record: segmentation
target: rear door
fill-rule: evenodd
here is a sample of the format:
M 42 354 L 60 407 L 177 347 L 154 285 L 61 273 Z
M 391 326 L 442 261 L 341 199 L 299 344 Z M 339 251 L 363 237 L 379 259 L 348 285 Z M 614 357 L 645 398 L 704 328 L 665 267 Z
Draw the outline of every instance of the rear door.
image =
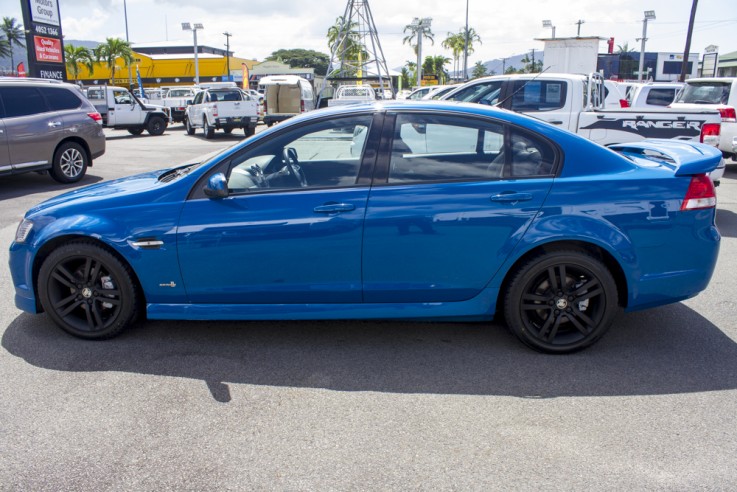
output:
M 509 109 L 529 115 L 565 129 L 571 129 L 572 125 L 571 118 L 572 103 L 568 100 L 572 97 L 570 93 L 571 85 L 568 81 L 560 79 L 550 79 L 522 80 L 514 80 L 511 85 L 511 96 L 504 105 Z
M 51 162 L 57 143 L 63 138 L 64 128 L 62 119 L 58 113 L 50 109 L 40 91 L 38 87 L 26 86 L 19 87 L 4 87 L 0 88 L 6 115 L 4 120 L 9 149 L 9 157 L 12 167 L 17 170 L 47 167 Z
M 538 136 L 486 119 L 473 120 L 449 115 L 438 115 L 416 112 L 396 115 L 395 123 L 386 122 L 384 140 L 392 142 L 377 166 L 377 178 L 369 196 L 363 242 L 364 302 L 441 302 L 466 300 L 478 295 L 492 278 L 524 233 L 542 205 L 552 185 L 558 154 L 553 144 Z

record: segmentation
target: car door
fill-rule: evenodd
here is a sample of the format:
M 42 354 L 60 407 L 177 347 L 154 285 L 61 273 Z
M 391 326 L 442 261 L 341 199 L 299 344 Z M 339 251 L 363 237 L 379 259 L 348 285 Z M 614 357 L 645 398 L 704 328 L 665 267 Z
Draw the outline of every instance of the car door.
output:
M 529 115 L 565 129 L 571 129 L 572 104 L 565 104 L 572 97 L 569 93 L 571 86 L 566 80 L 558 79 L 547 79 L 529 80 L 523 79 L 521 80 L 514 80 L 511 89 L 512 96 L 505 102 L 505 107 L 514 111 Z
M 375 149 L 360 137 L 365 132 L 376 132 L 372 113 L 316 121 L 293 127 L 254 143 L 223 162 L 212 172 L 223 172 L 228 178 L 229 197 L 220 199 L 206 198 L 198 188 L 184 205 L 177 233 L 180 264 L 189 300 L 194 303 L 267 304 L 318 303 L 355 303 L 361 300 L 361 250 L 363 222 Z
M 14 170 L 48 167 L 53 157 L 54 149 L 63 136 L 64 132 L 63 121 L 57 112 L 50 109 L 46 103 L 39 89 L 31 86 L 1 87 L 0 92 L 5 110 L 5 132 L 8 143 L 10 162 Z
M 112 98 L 108 101 L 109 107 L 109 124 L 114 125 L 133 125 L 142 123 L 140 114 L 141 110 L 139 105 L 132 96 L 129 91 L 121 88 L 111 88 Z
M 202 114 L 204 97 L 207 93 L 206 91 L 202 91 L 197 93 L 194 99 L 192 104 L 189 108 L 188 112 L 188 116 L 190 120 L 190 125 L 195 126 L 202 126 Z
M 2 116 L 2 110 L 0 105 L 0 174 L 11 172 L 12 168 L 10 162 L 9 149 L 6 131 L 5 130 L 5 125 Z
M 493 277 L 520 239 L 540 209 L 552 185 L 559 154 L 555 145 L 540 137 L 495 121 L 416 112 L 396 115 L 395 123 L 385 122 L 385 139 L 393 141 L 387 159 L 378 159 L 377 179 L 372 188 L 367 206 L 363 246 L 364 301 L 378 303 L 463 301 L 478 295 Z

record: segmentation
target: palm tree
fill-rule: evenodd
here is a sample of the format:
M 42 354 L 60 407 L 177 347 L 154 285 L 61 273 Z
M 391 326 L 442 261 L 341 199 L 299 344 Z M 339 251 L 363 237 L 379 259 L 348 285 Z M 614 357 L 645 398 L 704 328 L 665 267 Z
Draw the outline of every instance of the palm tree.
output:
M 451 50 L 453 57 L 454 66 L 453 67 L 453 71 L 457 77 L 459 69 L 458 66 L 460 56 L 463 52 L 465 41 L 462 33 L 452 33 L 448 32 L 448 36 L 446 38 L 441 44 L 443 48 Z
M 438 84 L 443 85 L 449 77 L 448 73 L 443 67 L 452 60 L 441 55 L 436 56 L 428 56 L 426 57 L 422 67 L 424 73 L 435 75 L 438 81 Z
M 336 56 L 347 66 L 343 66 L 335 72 L 350 76 L 354 76 L 357 71 L 362 65 L 358 60 L 366 60 L 368 56 L 366 49 L 361 43 L 359 34 L 357 31 L 358 24 L 354 21 L 346 22 L 343 16 L 336 17 L 335 24 L 328 29 L 327 35 L 328 45 L 331 52 L 331 56 Z
M 474 66 L 472 73 L 472 78 L 479 78 L 488 75 L 487 67 L 480 61 L 477 61 Z
M 9 42 L 5 39 L 4 38 L 2 34 L 0 34 L 0 58 L 4 58 L 12 55 L 12 50 Z
M 417 56 L 418 52 L 418 45 L 417 41 L 419 35 L 430 40 L 431 44 L 434 44 L 434 35 L 429 26 L 418 26 L 414 23 L 405 26 L 403 30 L 406 35 L 403 39 L 403 44 L 409 44 Z M 409 35 L 406 33 L 410 31 Z
M 9 55 L 11 59 L 11 69 L 15 71 L 15 65 L 13 57 L 13 45 L 20 47 L 25 47 L 24 40 L 24 32 L 22 26 L 18 24 L 16 18 L 3 17 L 3 21 L 0 25 L 0 30 L 4 36 L 9 50 Z M 6 53 L 3 57 L 9 56 Z
M 128 66 L 134 61 L 133 53 L 129 43 L 119 38 L 106 38 L 105 43 L 101 44 L 92 51 L 96 61 L 104 64 L 111 71 L 111 75 L 110 79 L 112 84 L 115 78 L 115 71 L 117 67 L 116 61 L 119 57 L 124 62 L 124 66 Z
M 74 81 L 78 78 L 80 71 L 80 65 L 86 67 L 91 74 L 94 67 L 94 55 L 87 47 L 79 47 L 69 44 L 64 46 L 65 56 L 65 62 L 67 70 L 72 74 Z

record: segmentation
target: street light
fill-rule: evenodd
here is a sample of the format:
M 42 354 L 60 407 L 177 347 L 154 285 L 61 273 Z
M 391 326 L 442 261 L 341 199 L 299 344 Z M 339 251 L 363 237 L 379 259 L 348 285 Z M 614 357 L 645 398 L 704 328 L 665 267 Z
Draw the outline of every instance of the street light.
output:
M 181 24 L 184 31 L 193 31 L 194 47 L 194 52 L 195 74 L 195 84 L 199 86 L 199 72 L 198 57 L 197 34 L 197 30 L 200 30 L 204 29 L 203 24 L 199 23 L 195 23 L 192 26 L 189 22 L 185 22 Z
M 226 31 L 222 34 L 227 37 L 226 38 L 226 69 L 227 81 L 230 81 L 230 72 L 229 53 L 229 39 L 232 35 L 233 34 Z
M 410 29 L 417 34 L 418 41 L 417 46 L 417 70 L 416 68 L 417 75 L 416 79 L 418 89 L 421 85 L 422 75 L 422 40 L 425 33 L 430 32 L 430 29 L 432 18 L 414 18 L 410 25 Z
M 555 35 L 556 27 L 552 24 L 551 20 L 543 20 L 542 22 L 542 26 L 545 28 L 551 28 L 552 30 L 552 37 L 554 40 L 556 36 Z
M 642 38 L 636 40 L 641 40 L 641 44 L 639 64 L 638 73 L 638 81 L 642 81 L 643 76 L 644 62 L 645 44 L 647 40 L 647 24 L 648 20 L 655 20 L 656 18 L 654 10 L 648 10 L 644 12 L 643 27 L 643 31 Z

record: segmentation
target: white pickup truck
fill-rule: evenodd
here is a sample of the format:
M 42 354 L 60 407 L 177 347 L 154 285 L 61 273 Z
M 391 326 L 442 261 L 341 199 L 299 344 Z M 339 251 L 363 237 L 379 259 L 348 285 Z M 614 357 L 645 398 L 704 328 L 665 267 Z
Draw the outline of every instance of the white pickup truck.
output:
M 246 136 L 254 135 L 258 121 L 258 102 L 237 88 L 214 88 L 204 90 L 196 94 L 191 104 L 187 106 L 184 119 L 186 130 L 189 135 L 194 135 L 197 128 L 202 128 L 207 139 L 212 138 L 216 129 L 221 129 L 228 134 L 237 128 L 242 128 Z
M 721 118 L 718 112 L 712 108 L 678 110 L 666 108 L 603 108 L 604 81 L 599 74 L 584 75 L 566 74 L 525 74 L 486 77 L 472 81 L 445 95 L 440 99 L 473 102 L 498 106 L 535 117 L 579 134 L 602 145 L 609 145 L 651 138 L 675 139 L 701 142 L 716 146 L 719 141 Z
M 182 86 L 184 87 L 172 87 L 167 89 L 162 100 L 164 106 L 168 108 L 170 112 L 172 123 L 178 123 L 183 122 L 188 101 L 193 101 L 196 94 L 200 89 L 196 87 Z
M 140 135 L 145 129 L 151 135 L 162 135 L 167 128 L 170 116 L 166 107 L 149 104 L 145 104 L 126 88 L 111 86 L 100 86 L 87 88 L 87 97 L 101 115 L 103 126 L 116 129 L 124 129 L 133 135 Z
M 327 102 L 329 107 L 375 102 L 376 98 L 376 94 L 373 88 L 368 85 L 345 85 L 339 87 L 335 93 L 334 97 Z

